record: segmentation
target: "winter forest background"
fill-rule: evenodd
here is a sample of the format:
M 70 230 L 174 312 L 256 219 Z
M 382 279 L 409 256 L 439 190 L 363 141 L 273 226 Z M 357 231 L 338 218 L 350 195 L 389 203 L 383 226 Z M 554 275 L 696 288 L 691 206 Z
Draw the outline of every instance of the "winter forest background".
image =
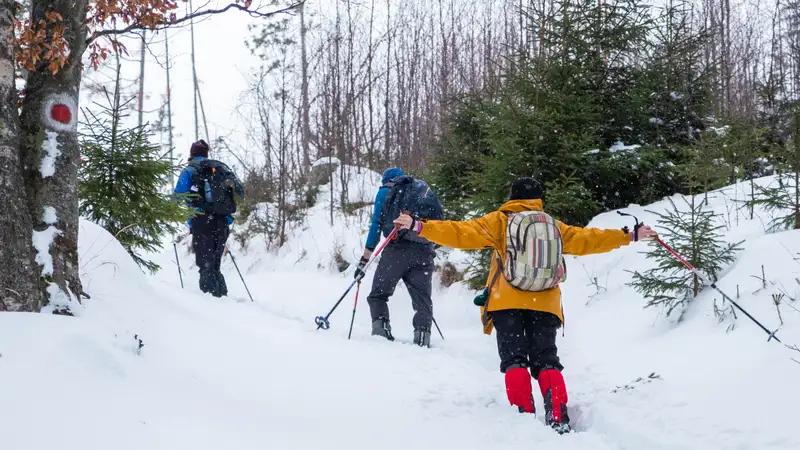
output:
M 505 199 L 510 182 L 518 176 L 534 175 L 547 185 L 546 208 L 562 221 L 583 226 L 599 212 L 656 201 L 675 193 L 694 194 L 776 173 L 774 186 L 752 184 L 749 197 L 730 199 L 735 218 L 752 216 L 756 205 L 794 211 L 763 225 L 772 230 L 800 225 L 800 194 L 796 177 L 800 160 L 797 132 L 800 124 L 800 3 L 793 0 L 643 2 L 639 0 L 599 1 L 334 1 L 324 2 L 244 2 L 222 13 L 224 4 L 163 6 L 155 16 L 137 15 L 136 8 L 104 11 L 107 2 L 90 3 L 94 30 L 103 29 L 117 13 L 129 27 L 90 39 L 81 78 L 77 141 L 82 157 L 75 191 L 80 200 L 79 212 L 114 233 L 144 269 L 159 268 L 141 254 L 157 248 L 182 229 L 183 212 L 167 198 L 193 140 L 202 138 L 211 143 L 213 155 L 233 165 L 246 184 L 249 197 L 238 217 L 233 237 L 241 242 L 263 238 L 265 250 L 282 247 L 290 230 L 300 226 L 321 184 L 335 181 L 343 188 L 329 201 L 331 226 L 343 214 L 369 214 L 364 201 L 350 202 L 348 165 L 378 171 L 396 165 L 429 181 L 445 203 L 448 216 L 458 219 L 493 210 Z M 42 302 L 27 302 L 22 309 L 36 309 L 59 295 L 79 295 L 66 284 L 80 285 L 69 265 L 70 245 L 54 245 L 49 249 L 54 262 L 41 255 L 51 239 L 76 234 L 67 223 L 61 230 L 53 220 L 77 220 L 31 207 L 36 263 L 45 265 Z M 25 67 L 19 64 L 16 90 L 22 100 L 23 147 L 40 132 L 26 122 L 26 99 L 40 80 L 51 67 Z M 36 15 L 62 4 L 54 1 L 16 3 L 21 57 L 30 57 L 33 39 L 23 31 L 32 7 Z M 478 252 L 466 276 L 479 285 L 485 263 Z M 45 15 L 53 32 L 60 19 Z M 52 200 L 72 204 L 74 195 Z M 95 48 L 102 36 L 109 44 Z
M 607 0 L 209 0 L 0 0 L 0 386 L 0 431 L 0 449 L 247 449 L 380 448 L 387 450 L 516 448 L 523 442 L 544 450 L 719 450 L 800 448 L 796 417 L 800 345 L 800 0 L 611 1 Z M 561 436 L 545 425 L 544 416 L 522 415 L 508 405 L 494 336 L 484 335 L 474 297 L 485 281 L 486 252 L 437 249 L 432 294 L 438 331 L 427 349 L 412 345 L 414 311 L 407 290 L 399 284 L 390 302 L 394 343 L 370 335 L 369 294 L 375 266 L 356 288 L 353 284 L 382 170 L 397 165 L 432 184 L 450 218 L 466 219 L 498 208 L 516 177 L 533 175 L 546 184 L 544 209 L 568 224 L 617 229 L 634 224 L 628 213 L 653 226 L 663 239 L 698 270 L 690 271 L 656 243 L 634 243 L 605 254 L 566 257 L 569 279 L 562 284 L 564 324 L 557 337 L 575 433 Z M 171 193 L 196 139 L 209 141 L 212 156 L 234 166 L 249 194 L 239 208 L 221 265 L 230 293 L 222 299 L 202 294 L 183 205 Z M 315 324 L 341 298 L 324 331 Z M 533 389 L 539 411 L 546 400 Z

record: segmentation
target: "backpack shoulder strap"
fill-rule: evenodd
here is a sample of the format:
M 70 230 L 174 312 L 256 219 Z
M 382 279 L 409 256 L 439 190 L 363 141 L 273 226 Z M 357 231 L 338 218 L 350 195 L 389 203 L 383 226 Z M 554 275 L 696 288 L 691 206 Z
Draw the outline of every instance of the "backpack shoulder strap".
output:
M 193 161 L 189 161 L 186 167 L 189 170 L 193 172 L 197 171 L 200 167 L 201 162 L 203 161 L 191 160 Z
M 192 185 L 197 185 L 200 180 L 201 172 L 203 168 L 201 165 L 202 161 L 198 161 L 194 160 L 189 162 L 186 167 L 186 169 L 190 175 Z
M 504 270 L 503 264 L 499 252 L 495 249 L 495 257 L 497 264 L 497 268 L 494 275 L 491 280 L 487 288 L 487 293 L 485 302 L 483 308 L 483 313 L 481 318 L 483 326 L 487 326 L 490 322 L 491 318 L 488 310 L 491 297 L 491 293 L 493 288 L 497 281 L 500 275 Z
M 379 191 L 382 189 L 387 189 L 388 191 L 385 196 L 379 215 L 379 228 L 382 229 L 384 222 L 384 217 L 388 209 L 389 203 L 391 199 L 389 198 L 393 193 L 393 189 L 392 189 L 395 185 L 394 181 L 390 181 L 380 186 Z
M 397 186 L 401 185 L 406 184 L 412 179 L 408 176 L 402 176 L 400 182 L 396 181 L 398 179 L 393 179 L 385 183 L 382 187 L 389 189 L 385 199 L 383 205 L 379 219 L 379 224 L 381 229 L 383 228 L 385 217 L 391 205 L 395 200 L 398 191 Z
M 386 189 L 390 190 L 386 194 L 386 196 L 383 200 L 383 206 L 381 209 L 381 214 L 379 219 L 380 227 L 383 228 L 383 222 L 388 211 L 389 211 L 389 206 L 393 203 L 394 199 L 397 194 L 397 189 L 393 188 L 398 185 L 392 180 L 381 186 L 381 189 Z

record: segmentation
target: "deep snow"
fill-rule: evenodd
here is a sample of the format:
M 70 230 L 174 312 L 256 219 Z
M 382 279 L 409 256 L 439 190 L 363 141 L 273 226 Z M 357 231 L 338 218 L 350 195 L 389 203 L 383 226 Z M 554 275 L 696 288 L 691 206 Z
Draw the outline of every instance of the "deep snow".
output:
M 310 449 L 491 449 L 495 448 L 580 449 L 800 449 L 800 433 L 793 424 L 800 393 L 797 383 L 800 355 L 774 342 L 767 343 L 765 334 L 740 314 L 733 331 L 714 317 L 712 302 L 720 296 L 709 290 L 694 302 L 681 324 L 664 318 L 659 310 L 642 308 L 644 301 L 627 285 L 631 270 L 649 268 L 642 242 L 604 255 L 569 259 L 570 277 L 564 286 L 565 335 L 558 340 L 570 398 L 570 413 L 578 433 L 561 437 L 543 425 L 543 418 L 517 414 L 506 402 L 494 337 L 483 336 L 472 292 L 459 284 L 434 292 L 435 314 L 446 340 L 434 335 L 431 350 L 411 346 L 411 305 L 402 283 L 391 302 L 396 343 L 369 337 L 368 293 L 373 268 L 361 289 L 352 341 L 346 340 L 354 293 L 350 294 L 331 317 L 331 330 L 315 330 L 314 317 L 325 314 L 352 280 L 352 268 L 339 275 L 330 261 L 336 247 L 351 264 L 359 258 L 368 213 L 346 220 L 338 212 L 331 227 L 327 188 L 323 188 L 304 226 L 293 232 L 286 248 L 267 252 L 261 239 L 253 239 L 247 249 L 231 246 L 256 301 L 251 303 L 228 257 L 223 266 L 232 297 L 220 300 L 200 294 L 186 239 L 179 246 L 185 289 L 181 290 L 171 244 L 159 259 L 165 269 L 152 277 L 144 276 L 113 237 L 94 224 L 82 221 L 80 233 L 81 274 L 90 296 L 74 317 L 17 313 L 0 313 L 0 448 L 5 449 Z M 793 231 L 764 236 L 762 221 L 740 218 L 737 226 L 734 216 L 728 239 L 745 240 L 743 254 L 717 284 L 729 293 L 742 292 L 738 302 L 769 327 L 778 327 L 778 317 L 770 295 L 781 288 L 794 297 L 798 291 L 800 235 Z M 781 311 L 785 324 L 777 334 L 786 344 L 800 343 L 800 313 L 786 306 Z M 590 226 L 619 227 L 629 222 L 612 212 L 595 217 Z M 710 201 L 721 212 L 730 202 L 717 192 Z M 641 206 L 626 209 L 647 222 L 654 220 Z M 760 271 L 763 263 L 770 285 L 758 293 Z M 596 295 L 589 281 L 595 275 L 606 290 Z M 646 209 L 663 210 L 668 202 L 659 202 Z M 536 407 L 542 410 L 542 398 L 535 388 Z M 368 181 L 378 174 L 365 172 Z

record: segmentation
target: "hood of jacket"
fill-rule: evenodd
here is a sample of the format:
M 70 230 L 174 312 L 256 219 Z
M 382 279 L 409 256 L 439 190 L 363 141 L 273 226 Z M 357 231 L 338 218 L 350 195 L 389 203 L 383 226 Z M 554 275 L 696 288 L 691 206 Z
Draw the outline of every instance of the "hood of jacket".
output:
M 530 199 L 528 200 L 512 200 L 508 201 L 498 208 L 498 211 L 505 213 L 516 213 L 526 211 L 543 211 L 543 201 L 540 199 Z

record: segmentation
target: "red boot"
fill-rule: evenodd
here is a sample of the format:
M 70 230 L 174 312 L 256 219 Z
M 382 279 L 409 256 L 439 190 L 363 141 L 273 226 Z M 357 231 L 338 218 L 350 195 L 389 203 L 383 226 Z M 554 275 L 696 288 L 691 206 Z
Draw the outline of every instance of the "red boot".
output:
M 546 413 L 545 417 L 546 423 L 560 433 L 570 432 L 569 420 L 567 408 L 568 397 L 564 379 L 560 371 L 553 369 L 547 369 L 541 371 L 538 378 L 540 388 L 544 401 Z
M 517 406 L 520 413 L 534 413 L 535 409 L 533 403 L 531 378 L 529 373 L 526 368 L 517 367 L 517 368 L 508 369 L 505 374 L 505 378 L 506 390 L 509 401 L 513 406 Z

